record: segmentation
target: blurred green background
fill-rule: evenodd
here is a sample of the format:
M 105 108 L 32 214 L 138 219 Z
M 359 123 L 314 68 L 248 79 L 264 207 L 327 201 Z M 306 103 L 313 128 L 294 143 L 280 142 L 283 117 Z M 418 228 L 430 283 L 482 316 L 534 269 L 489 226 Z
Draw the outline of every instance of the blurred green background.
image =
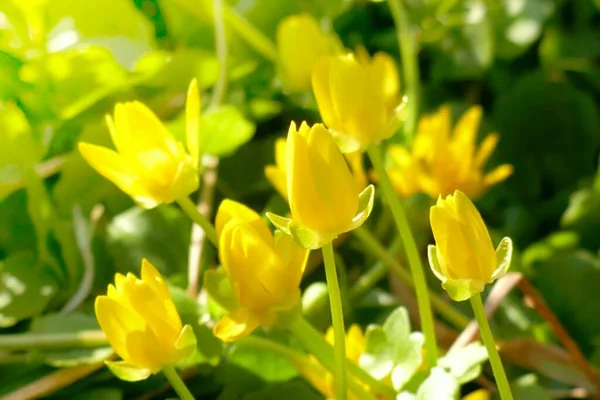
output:
M 173 205 L 147 211 L 134 207 L 133 201 L 90 168 L 74 148 L 80 140 L 111 146 L 104 118 L 118 101 L 139 100 L 151 107 L 176 135 L 183 135 L 183 111 L 187 86 L 194 76 L 198 79 L 205 105 L 219 76 L 210 0 L 0 0 L 0 334 L 61 328 L 66 331 L 96 326 L 88 299 L 104 291 L 115 272 L 137 271 L 141 257 L 147 257 L 178 286 L 185 287 L 190 221 Z M 471 104 L 481 104 L 485 111 L 481 135 L 496 130 L 502 138 L 490 164 L 511 163 L 516 171 L 510 178 L 490 191 L 478 204 L 490 228 L 513 239 L 522 256 L 511 268 L 529 277 L 586 354 L 600 367 L 600 177 L 597 173 L 600 142 L 600 3 L 589 0 L 406 0 L 411 27 L 418 38 L 422 113 L 450 102 L 457 116 Z M 283 206 L 262 173 L 264 165 L 273 163 L 273 141 L 284 134 L 291 120 L 320 121 L 311 94 L 288 96 L 283 93 L 275 64 L 256 51 L 240 28 L 245 20 L 273 41 L 277 25 L 283 17 L 300 12 L 312 13 L 350 49 L 362 44 L 371 52 L 383 50 L 400 62 L 393 22 L 386 3 L 361 0 L 231 0 L 227 5 L 244 20 L 226 20 L 229 83 L 223 105 L 206 113 L 202 127 L 209 137 L 209 152 L 220 157 L 216 198 L 230 197 L 259 209 Z M 220 352 L 205 356 L 206 379 L 197 381 L 197 392 L 237 399 L 237 393 L 260 393 L 251 398 L 275 398 L 263 393 L 294 375 L 294 371 L 275 360 L 257 374 L 223 372 L 267 364 L 242 353 L 236 361 L 216 367 Z M 68 355 L 31 354 L 34 364 L 0 366 L 0 394 L 6 393 L 52 370 L 50 366 L 72 365 L 102 356 L 83 351 Z M 539 318 L 515 299 L 504 304 L 495 321 L 503 337 L 529 336 L 550 344 L 554 339 Z M 99 389 L 111 378 L 106 369 L 62 393 L 57 397 L 114 399 L 139 395 L 162 386 L 156 378 L 135 386 L 110 380 L 112 388 Z M 52 324 L 43 318 L 66 307 L 78 307 L 78 317 L 61 317 Z M 416 199 L 413 220 L 426 227 L 426 215 Z M 564 383 L 545 377 L 540 384 L 550 388 L 564 388 Z M 297 382 L 275 395 L 309 390 Z M 86 268 L 85 255 L 92 255 L 95 269 Z M 91 283 L 81 298 L 81 281 Z

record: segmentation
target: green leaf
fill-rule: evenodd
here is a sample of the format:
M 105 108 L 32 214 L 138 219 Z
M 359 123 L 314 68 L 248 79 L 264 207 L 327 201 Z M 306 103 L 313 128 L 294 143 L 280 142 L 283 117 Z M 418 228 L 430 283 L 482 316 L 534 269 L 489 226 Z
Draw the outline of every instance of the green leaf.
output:
M 149 377 L 151 373 L 149 369 L 138 368 L 124 361 L 105 361 L 106 365 L 113 374 L 118 378 L 125 381 L 131 382 L 135 382 L 143 380 Z
M 30 252 L 22 252 L 20 253 L 13 253 L 0 262 L 0 327 L 9 327 L 24 319 L 40 314 L 57 291 L 57 284 L 52 274 L 36 262 L 36 257 Z
M 403 307 L 399 307 L 389 315 L 382 327 L 371 325 L 367 328 L 366 337 L 366 348 L 359 360 L 359 365 L 380 380 L 391 374 L 391 379 L 395 390 L 399 391 L 410 379 L 422 363 L 422 350 L 424 338 L 420 332 L 411 332 L 410 323 L 407 310 Z
M 282 399 L 291 400 L 319 400 L 323 398 L 322 396 L 316 393 L 314 389 L 310 387 L 307 383 L 301 381 L 295 380 L 290 382 L 280 383 L 268 387 L 263 390 L 244 396 L 244 400 L 278 400 Z
M 259 377 L 266 382 L 281 382 L 286 381 L 298 376 L 298 372 L 294 366 L 285 358 L 279 355 L 269 351 L 260 350 L 253 347 L 240 345 L 242 346 L 234 346 L 228 357 L 229 362 L 238 366 L 246 369 Z
M 236 107 L 230 105 L 226 105 L 213 112 L 203 115 L 201 119 L 200 134 L 200 146 L 201 152 L 218 156 L 226 156 L 231 154 L 244 144 L 250 140 L 254 134 L 255 130 L 254 124 L 246 119 Z
M 237 299 L 234 293 L 229 280 L 225 272 L 221 269 L 210 269 L 205 272 L 204 279 L 204 288 L 213 299 L 223 308 L 228 311 L 234 310 L 238 305 Z
M 430 374 L 421 385 L 418 390 L 416 396 L 416 400 L 429 400 L 433 399 L 438 400 L 455 400 L 459 393 L 460 386 L 458 381 L 453 376 L 446 372 L 441 368 L 437 367 L 433 367 Z
M 464 347 L 452 350 L 443 357 L 438 360 L 438 366 L 445 368 L 450 375 L 457 379 L 460 384 L 464 384 L 477 378 L 481 373 L 481 366 L 488 358 L 487 352 L 485 346 L 478 342 L 473 342 Z
M 107 387 L 105 388 L 96 388 L 85 390 L 74 395 L 73 400 L 123 400 L 124 396 L 122 389 L 114 388 Z
M 50 53 L 76 48 L 82 48 L 92 45 L 100 45 L 109 49 L 120 64 L 128 68 L 132 67 L 138 58 L 154 46 L 153 31 L 151 24 L 136 8 L 132 2 L 124 0 L 106 0 L 102 2 L 81 2 L 77 0 L 54 0 L 48 3 L 45 16 L 48 29 L 47 42 L 47 48 Z
M 519 378 L 511 385 L 511 389 L 515 400 L 527 400 L 531 399 L 540 400 L 551 400 L 552 398 L 549 394 L 543 387 L 539 385 L 538 380 L 536 375 L 532 374 L 528 374 Z

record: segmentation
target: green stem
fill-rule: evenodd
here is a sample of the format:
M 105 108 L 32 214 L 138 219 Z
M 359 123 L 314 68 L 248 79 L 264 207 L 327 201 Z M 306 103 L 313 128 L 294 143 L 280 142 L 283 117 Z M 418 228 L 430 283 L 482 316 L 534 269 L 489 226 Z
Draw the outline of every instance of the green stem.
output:
M 255 51 L 271 62 L 277 62 L 277 50 L 275 45 L 268 37 L 249 22 L 230 8 L 225 2 L 223 5 L 223 18 L 228 27 L 237 33 L 241 39 L 246 41 Z M 195 15 L 199 20 L 206 20 L 206 12 L 212 13 L 212 5 L 210 0 L 203 0 L 200 5 L 197 0 L 175 0 L 175 2 L 191 14 Z
M 303 318 L 299 317 L 293 323 L 288 326 L 290 332 L 306 349 L 318 359 L 321 364 L 331 372 L 335 370 L 333 348 L 313 326 Z M 380 395 L 384 398 L 389 398 L 394 399 L 396 394 L 393 388 L 379 381 L 354 363 L 347 363 L 348 372 L 359 380 L 367 384 L 373 392 Z M 353 378 L 348 381 L 350 389 L 356 382 Z
M 105 335 L 101 330 L 96 331 L 85 331 L 66 333 L 38 333 L 8 334 L 0 335 L 0 351 L 23 350 L 46 349 L 58 349 L 82 347 L 96 347 L 107 346 L 108 342 Z
M 418 52 L 415 38 L 411 31 L 407 14 L 402 0 L 388 0 L 389 7 L 396 26 L 396 32 L 402 64 L 404 83 L 406 90 L 406 94 L 409 100 L 408 105 L 408 114 L 405 126 L 405 131 L 411 138 L 414 134 L 419 115 L 420 82 L 418 60 Z
M 485 345 L 496 382 L 502 400 L 512 400 L 513 398 L 507 378 L 499 355 L 497 351 L 494 338 L 490 328 L 481 298 L 479 293 L 470 298 L 470 300 L 475 316 L 479 326 L 480 335 Z
M 336 399 L 343 400 L 347 399 L 346 349 L 344 319 L 341 298 L 341 294 L 338 281 L 332 242 L 322 247 L 327 284 L 328 289 L 334 334 L 334 359 L 335 363 L 334 376 L 336 392 Z
M 400 264 L 393 256 L 401 246 L 400 238 L 396 238 L 390 249 L 386 250 L 373 234 L 372 234 L 363 226 L 352 231 L 355 237 L 360 240 L 366 250 L 375 256 L 381 261 L 358 280 L 350 294 L 351 298 L 355 296 L 360 295 L 366 290 L 362 286 L 367 285 L 371 286 L 385 275 L 389 270 L 407 286 L 415 291 L 415 285 L 412 277 Z M 441 316 L 458 328 L 462 330 L 469 324 L 470 320 L 446 302 L 438 295 L 432 291 L 428 291 L 429 299 L 434 310 Z
M 173 367 L 165 367 L 162 371 L 181 400 L 194 400 L 193 396 L 177 372 Z
M 217 108 L 221 103 L 226 91 L 227 87 L 227 43 L 224 23 L 223 6 L 224 0 L 213 0 L 213 8 L 215 31 L 215 43 L 216 51 L 219 61 L 219 78 L 214 87 L 212 95 L 207 110 L 212 110 Z
M 206 236 L 213 245 L 218 249 L 218 240 L 215 228 L 204 216 L 200 214 L 195 205 L 188 197 L 184 197 L 177 200 L 177 202 L 186 214 L 190 217 L 192 221 L 199 225 L 205 232 Z
M 374 168 L 380 180 L 380 186 L 391 210 L 396 224 L 403 242 L 409 263 L 415 288 L 416 295 L 419 311 L 422 330 L 425 336 L 425 346 L 428 365 L 429 369 L 437 364 L 437 348 L 434 324 L 429 298 L 427 285 L 421 260 L 412 232 L 400 201 L 395 192 L 384 166 L 379 147 L 373 146 L 368 149 L 368 154 Z

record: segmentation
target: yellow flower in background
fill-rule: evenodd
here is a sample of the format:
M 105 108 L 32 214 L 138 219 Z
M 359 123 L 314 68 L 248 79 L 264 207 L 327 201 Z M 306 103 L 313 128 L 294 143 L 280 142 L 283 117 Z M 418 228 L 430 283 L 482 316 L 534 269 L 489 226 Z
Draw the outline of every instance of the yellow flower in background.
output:
M 329 243 L 339 235 L 360 226 L 368 216 L 372 208 L 374 190 L 372 184 L 360 193 L 346 161 L 328 130 L 321 124 L 316 124 L 311 128 L 304 122 L 298 130 L 292 121 L 287 138 L 285 164 L 287 193 L 292 218 L 289 219 L 266 213 L 272 223 L 284 232 L 290 234 L 305 248 L 315 249 Z
M 89 143 L 79 143 L 79 149 L 84 159 L 100 174 L 111 181 L 143 207 L 150 208 L 162 203 L 170 203 L 195 191 L 199 184 L 197 169 L 200 157 L 199 138 L 200 100 L 196 80 L 192 80 L 188 92 L 186 110 L 186 125 L 188 154 L 181 143 L 175 139 L 151 110 L 140 102 L 118 103 L 115 108 L 114 120 L 107 115 L 107 122 L 116 151 Z
M 317 368 L 313 369 L 299 368 L 299 370 L 306 380 L 312 384 L 325 398 L 331 399 L 335 399 L 335 390 L 334 379 L 330 372 L 324 369 Z M 366 344 L 364 333 L 358 325 L 353 324 L 346 333 L 346 355 L 348 360 L 358 365 L 360 356 L 365 352 Z M 325 336 L 328 343 L 334 346 L 334 336 L 333 327 L 330 327 Z M 314 356 L 310 356 L 310 361 L 320 366 L 320 365 Z M 349 392 L 349 399 L 355 399 L 355 396 Z M 366 390 L 369 387 L 365 386 Z
M 286 89 L 291 92 L 310 90 L 311 86 L 311 75 L 313 67 L 320 57 L 331 54 L 331 47 L 329 38 L 322 31 L 317 20 L 310 14 L 304 13 L 287 17 L 278 24 L 276 37 L 278 54 L 278 63 L 283 83 Z
M 233 341 L 248 335 L 259 326 L 271 326 L 277 321 L 277 312 L 289 310 L 298 304 L 301 295 L 300 284 L 308 252 L 296 244 L 292 238 L 279 232 L 273 236 L 267 225 L 258 214 L 241 204 L 230 200 L 224 200 L 219 207 L 216 219 L 216 227 L 219 238 L 219 255 L 223 268 L 229 279 L 238 302 L 238 307 L 218 322 L 213 329 L 214 335 L 224 341 Z
M 318 61 L 313 70 L 312 79 L 313 89 L 323 121 L 335 137 L 343 153 L 363 151 L 372 144 L 376 144 L 392 135 L 398 126 L 397 111 L 400 102 L 398 74 L 394 60 L 385 53 L 377 53 L 371 59 L 365 51 L 359 50 L 358 56 L 351 54 L 324 57 Z
M 490 400 L 491 396 L 489 392 L 485 389 L 479 389 L 463 397 L 462 400 Z
M 286 154 L 286 139 L 280 138 L 275 141 L 275 165 L 269 165 L 265 166 L 265 176 L 274 187 L 279 194 L 287 201 L 287 188 L 285 166 Z M 352 173 L 356 187 L 360 192 L 366 187 L 368 182 L 363 163 L 363 157 L 361 152 L 355 152 L 344 155 Z
M 494 250 L 489 233 L 477 209 L 466 195 L 459 191 L 455 191 L 454 195 L 448 195 L 445 199 L 439 197 L 436 205 L 430 209 L 430 220 L 436 245 L 430 245 L 428 249 L 428 255 L 431 268 L 436 277 L 442 281 L 442 285 L 452 299 L 456 301 L 467 300 L 475 294 L 483 291 L 485 285 L 494 281 L 505 274 L 509 267 L 512 253 L 512 241 L 506 237 L 502 240 L 497 249 Z
M 192 354 L 196 346 L 196 340 L 191 326 L 187 325 L 183 326 L 162 275 L 144 258 L 141 269 L 141 279 L 137 279 L 132 273 L 125 276 L 117 273 L 114 285 L 109 285 L 107 295 L 97 296 L 95 303 L 96 317 L 110 344 L 123 361 L 107 362 L 108 367 L 120 378 L 131 381 L 145 379 L 151 374 L 158 373 L 162 368 L 172 366 L 183 361 Z
M 483 171 L 485 164 L 493 152 L 499 140 L 499 135 L 495 133 L 488 135 L 478 147 L 477 144 L 477 134 L 482 114 L 482 107 L 474 106 L 467 110 L 452 129 L 450 108 L 444 105 L 437 113 L 421 117 L 411 152 L 399 145 L 389 145 L 388 154 L 390 163 L 387 170 L 399 196 L 407 197 L 418 192 L 424 192 L 433 197 L 449 195 L 455 190 L 460 190 L 473 199 L 480 197 L 492 186 L 508 178 L 513 172 L 512 165 L 504 164 L 487 173 Z

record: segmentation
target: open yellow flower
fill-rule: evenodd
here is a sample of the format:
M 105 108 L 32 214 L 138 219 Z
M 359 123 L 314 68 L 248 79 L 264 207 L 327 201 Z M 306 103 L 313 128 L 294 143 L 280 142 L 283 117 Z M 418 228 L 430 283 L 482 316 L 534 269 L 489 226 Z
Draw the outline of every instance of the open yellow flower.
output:
M 357 56 L 350 54 L 322 57 L 313 68 L 312 81 L 313 89 L 322 119 L 336 139 L 343 153 L 363 151 L 371 145 L 376 144 L 392 135 L 398 126 L 398 108 L 400 104 L 399 81 L 395 63 L 391 57 L 385 53 L 377 53 L 371 59 L 365 51 L 359 51 Z
M 118 103 L 115 108 L 114 120 L 108 115 L 106 119 L 116 151 L 89 143 L 79 143 L 79 150 L 86 161 L 100 174 L 111 181 L 143 207 L 150 208 L 162 203 L 169 203 L 188 195 L 198 188 L 199 182 L 197 170 L 200 157 L 199 138 L 200 102 L 196 79 L 189 86 L 186 108 L 187 154 L 181 142 L 177 141 L 150 109 L 140 102 Z
M 241 204 L 230 200 L 224 200 L 219 207 L 216 219 L 216 227 L 219 238 L 219 256 L 223 267 L 230 281 L 238 302 L 237 308 L 218 322 L 214 328 L 214 335 L 224 341 L 233 341 L 248 335 L 259 326 L 272 326 L 277 320 L 277 312 L 289 310 L 298 304 L 301 293 L 299 287 L 308 252 L 296 244 L 292 238 L 279 232 L 273 236 L 268 227 L 258 214 Z
M 500 137 L 496 132 L 489 135 L 477 147 L 477 134 L 482 114 L 482 107 L 474 106 L 466 111 L 456 124 L 453 131 L 451 125 L 451 114 L 449 106 L 443 106 L 436 114 L 424 116 L 420 119 L 416 136 L 410 153 L 405 147 L 398 145 L 389 145 L 388 154 L 390 163 L 387 170 L 399 196 L 407 197 L 418 192 L 424 192 L 433 197 L 449 195 L 455 190 L 460 190 L 473 199 L 480 197 L 492 186 L 508 178 L 513 172 L 512 165 L 504 164 L 487 173 L 483 171 L 485 164 L 493 152 Z
M 303 247 L 311 249 L 319 248 L 335 239 L 338 235 L 356 228 L 364 222 L 372 209 L 374 190 L 372 185 L 359 193 L 347 163 L 328 130 L 321 124 L 316 124 L 311 128 L 304 122 L 297 131 L 296 124 L 292 122 L 288 133 L 285 164 L 287 192 L 292 218 L 290 219 L 267 213 L 268 217 L 274 225 L 284 232 L 293 236 Z
M 303 13 L 285 18 L 278 25 L 276 34 L 278 55 L 278 63 L 284 87 L 291 92 L 310 90 L 311 86 L 311 75 L 313 67 L 319 58 L 331 53 L 330 41 L 322 31 L 317 20 L 311 14 Z
M 285 167 L 286 159 L 286 139 L 280 138 L 275 141 L 275 165 L 266 165 L 264 171 L 266 177 L 280 195 L 287 201 L 287 188 Z M 360 192 L 366 187 L 368 182 L 363 163 L 362 153 L 358 152 L 345 154 L 345 156 L 351 171 L 356 187 Z
M 488 231 L 477 209 L 466 195 L 459 191 L 455 191 L 454 195 L 448 195 L 445 199 L 439 197 L 436 205 L 431 208 L 430 215 L 430 220 L 436 245 L 430 245 L 428 249 L 428 255 L 431 268 L 436 277 L 442 281 L 442 285 L 452 299 L 456 301 L 463 301 L 482 291 L 485 285 L 494 281 L 505 274 L 509 267 L 512 253 L 512 241 L 506 236 L 500 243 L 498 248 L 494 250 Z
M 142 262 L 141 279 L 137 279 L 133 274 L 123 275 L 117 273 L 114 285 L 109 285 L 107 295 L 97 296 L 95 303 L 95 311 L 100 326 L 114 350 L 124 360 L 115 362 L 107 361 L 107 365 L 115 375 L 124 380 L 133 381 L 144 379 L 151 374 L 160 372 L 162 368 L 172 366 L 188 358 L 193 352 L 196 346 L 196 341 L 191 325 L 183 326 L 167 287 L 161 275 L 145 258 Z

